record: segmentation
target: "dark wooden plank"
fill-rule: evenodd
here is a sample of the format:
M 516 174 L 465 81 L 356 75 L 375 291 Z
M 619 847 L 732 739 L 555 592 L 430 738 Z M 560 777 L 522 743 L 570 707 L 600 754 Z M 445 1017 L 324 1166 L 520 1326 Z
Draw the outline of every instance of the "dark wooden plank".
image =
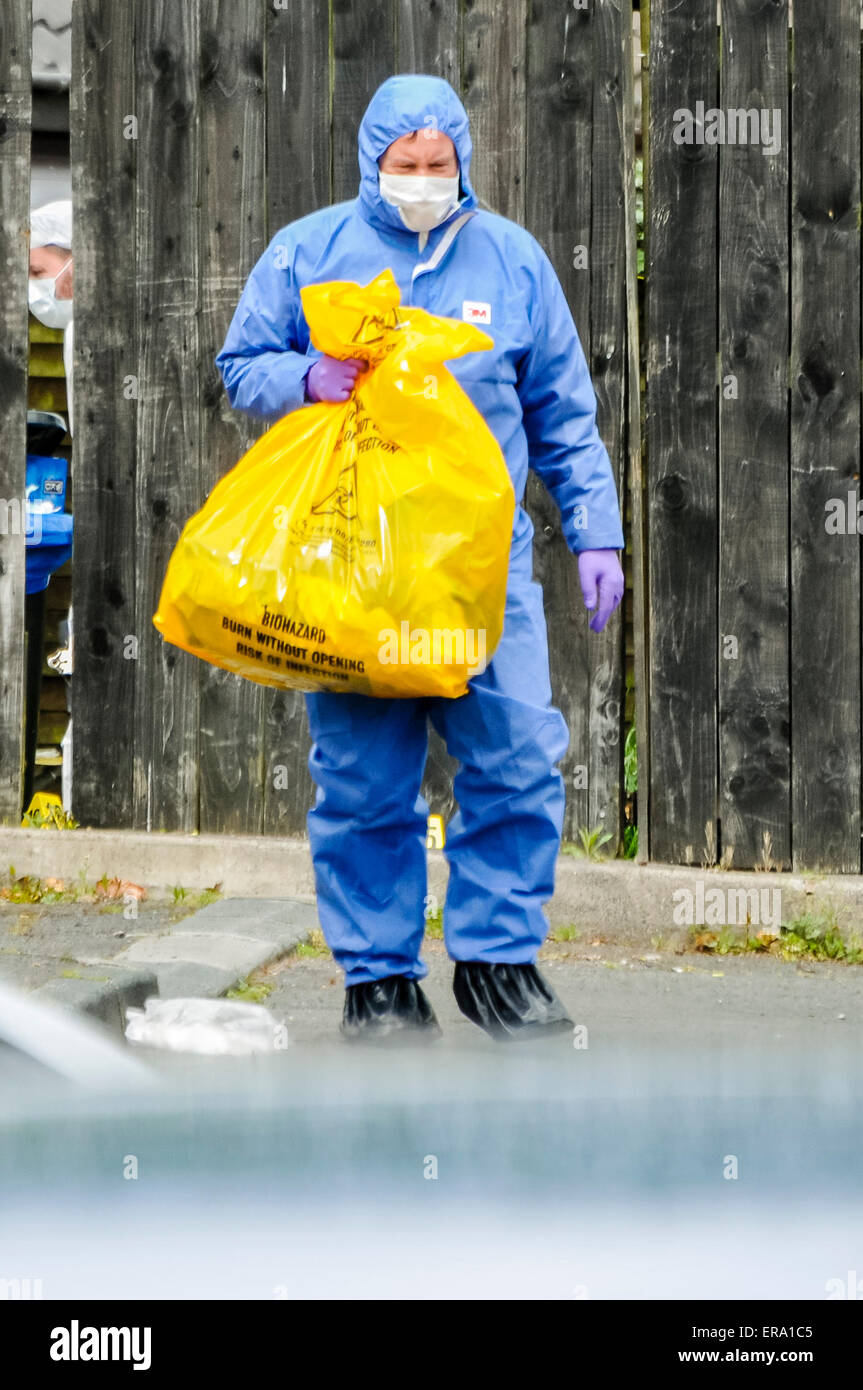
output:
M 715 844 L 717 829 L 717 517 L 716 298 L 717 145 L 674 143 L 674 112 L 697 98 L 714 107 L 718 96 L 716 0 L 693 0 L 686 6 L 652 8 L 650 46 L 650 121 L 647 391 L 649 451 L 651 783 L 650 790 L 652 857 L 673 862 L 702 859 L 707 826 Z
M 860 404 L 860 37 L 858 0 L 824 0 L 816 7 L 796 4 L 792 93 L 791 494 L 791 659 L 793 863 L 796 868 L 860 872 L 860 543 L 858 535 L 827 534 L 825 503 L 859 492 Z
M 23 755 L 25 524 L 25 477 L 28 341 L 27 280 L 30 177 L 31 57 L 30 0 L 5 0 L 0 15 L 0 616 L 0 824 L 19 823 L 21 810 Z
M 269 13 L 266 42 L 269 237 L 281 226 L 331 202 L 330 63 L 330 18 L 328 0 L 316 0 Z M 264 755 L 263 831 L 270 834 L 305 834 L 306 812 L 314 802 L 314 788 L 308 770 L 309 737 L 304 698 L 299 692 L 263 689 Z
M 591 164 L 595 14 L 593 9 L 575 11 L 563 0 L 535 0 L 530 7 L 527 30 L 526 223 L 550 256 L 567 297 L 588 362 L 591 358 L 590 325 L 591 267 Z M 570 729 L 570 746 L 560 765 L 567 792 L 564 838 L 575 838 L 578 828 L 591 826 L 590 769 L 593 760 L 590 739 L 591 676 L 588 640 L 599 640 L 588 632 L 576 561 L 563 541 L 558 510 L 533 473 L 526 491 L 527 506 L 535 525 L 535 575 L 544 587 L 553 696 Z
M 70 134 L 75 225 L 75 428 L 72 469 L 72 508 L 75 519 L 75 558 L 71 569 L 75 635 L 75 669 L 72 683 L 73 743 L 72 808 L 79 822 L 100 827 L 129 827 L 133 819 L 132 785 L 135 689 L 144 672 L 136 653 L 136 549 L 135 448 L 137 410 L 135 193 L 138 140 L 130 120 L 136 112 L 133 46 L 134 3 L 115 8 L 103 0 L 81 0 L 72 11 L 72 76 L 70 94 Z
M 626 476 L 626 350 L 627 342 L 625 186 L 633 138 L 632 124 L 625 124 L 623 92 L 633 79 L 631 0 L 610 0 L 596 8 L 594 42 L 591 212 L 591 335 L 589 363 L 597 398 L 597 425 L 609 454 L 622 510 Z M 588 818 L 591 826 L 601 826 L 613 836 L 607 852 L 617 851 L 623 831 L 623 746 L 625 734 L 625 688 L 624 607 L 622 603 L 601 635 L 590 634 L 587 643 L 589 678 L 589 757 Z
M 442 77 L 457 88 L 459 79 L 460 19 L 458 0 L 398 0 L 396 15 L 397 36 L 396 43 L 396 70 L 402 72 L 427 73 Z
M 328 0 L 305 0 L 299 4 L 292 2 L 285 8 L 267 7 L 266 48 L 268 237 L 280 227 L 331 201 L 330 92 L 329 70 L 330 24 Z
M 462 43 L 461 95 L 470 119 L 474 153 L 471 168 L 471 179 L 480 201 L 502 215 L 523 223 L 525 208 L 525 91 L 527 56 L 526 31 L 526 0 L 511 0 L 503 7 L 495 0 L 464 0 Z
M 626 249 L 625 262 L 627 305 L 627 415 L 626 425 L 630 522 L 634 707 L 639 788 L 636 801 L 636 823 L 638 834 L 638 863 L 649 861 L 650 708 L 648 694 L 649 668 L 649 621 L 648 558 L 646 521 L 647 507 L 646 482 L 641 432 L 641 331 L 639 321 L 638 255 L 636 220 L 635 141 L 626 139 L 624 147 L 626 166 L 624 184 Z M 631 68 L 624 86 L 624 120 L 627 130 L 635 127 L 635 76 Z M 642 52 L 646 50 L 649 21 L 648 0 L 644 0 L 638 31 Z M 646 110 L 646 72 L 642 69 L 642 111 Z M 646 149 L 645 129 L 642 133 L 642 155 Z
M 135 31 L 138 130 L 137 215 L 137 291 L 139 386 L 137 461 L 138 579 L 136 599 L 140 665 L 136 689 L 134 791 L 136 824 L 147 829 L 186 830 L 198 828 L 198 734 L 200 661 L 163 640 L 152 624 L 167 563 L 184 523 L 203 501 L 199 452 L 198 312 L 199 308 L 198 118 L 199 0 L 179 6 L 163 0 L 150 0 L 136 8 Z
M 201 305 L 199 335 L 200 454 L 202 486 L 207 492 L 238 460 L 261 431 L 229 405 L 214 359 L 220 348 L 249 270 L 264 249 L 266 229 L 264 34 L 265 16 L 259 0 L 212 0 L 201 9 L 200 128 L 200 167 Z M 199 828 L 202 832 L 258 833 L 263 823 L 263 689 L 216 666 L 201 667 Z
M 333 111 L 333 200 L 339 201 L 356 197 L 359 186 L 357 135 L 359 124 L 370 99 L 379 85 L 395 71 L 395 0 L 366 0 L 361 7 L 352 0 L 332 0 Z
M 787 3 L 764 7 L 760 0 L 727 0 L 723 8 L 720 107 L 724 112 L 754 109 L 771 113 L 763 134 L 774 134 L 774 111 L 779 111 L 779 149 L 770 155 L 762 142 L 720 145 L 719 317 L 720 367 L 719 412 L 719 486 L 720 532 L 718 594 L 720 644 L 718 677 L 719 721 L 720 852 L 738 868 L 751 868 L 768 848 L 777 865 L 790 866 L 790 749 L 788 595 L 788 161 L 787 146 L 788 22 Z
M 306 815 L 314 803 L 315 789 L 307 767 L 311 743 L 303 694 L 295 691 L 264 690 L 265 729 L 264 752 L 263 830 L 265 834 L 285 835 L 304 835 L 306 831 Z

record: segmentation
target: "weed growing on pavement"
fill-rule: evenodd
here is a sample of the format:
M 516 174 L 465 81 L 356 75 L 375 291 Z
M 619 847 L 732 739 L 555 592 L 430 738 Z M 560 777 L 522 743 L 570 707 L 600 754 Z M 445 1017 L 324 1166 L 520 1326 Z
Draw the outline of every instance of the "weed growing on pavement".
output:
M 601 848 L 612 839 L 611 833 L 600 827 L 589 829 L 584 826 L 577 829 L 578 843 L 567 842 L 562 845 L 562 853 L 578 858 L 586 858 L 592 861 L 604 861 L 608 856 L 600 853 Z
M 579 939 L 580 931 L 577 926 L 572 924 L 554 927 L 549 934 L 548 940 L 556 943 L 575 942 Z
M 443 924 L 443 909 L 437 908 L 434 912 L 430 913 L 426 919 L 425 926 L 425 934 L 429 939 L 442 940 L 444 937 Z
M 41 880 L 37 877 L 30 875 L 17 876 L 14 867 L 10 866 L 8 873 L 9 883 L 0 888 L 0 898 L 13 903 L 36 903 L 42 900 L 44 890 Z
M 98 910 L 102 913 L 121 913 L 132 899 L 143 901 L 149 897 L 146 889 L 130 880 L 104 873 L 95 881 L 88 879 L 85 868 L 79 871 L 74 881 L 67 881 L 50 876 L 18 875 L 14 865 L 10 865 L 0 884 L 0 900 L 16 904 L 31 903 L 40 905 L 84 903 L 99 905 Z M 222 897 L 222 884 L 221 882 L 197 892 L 178 886 L 171 889 L 173 921 L 188 916 Z
M 318 927 L 310 931 L 307 941 L 299 943 L 296 949 L 296 955 L 300 958 L 315 958 L 328 957 L 331 953 L 324 937 L 322 930 Z
M 176 921 L 199 910 L 222 897 L 222 884 L 220 882 L 196 893 L 181 887 L 176 886 L 172 888 L 173 905 L 175 910 L 172 915 L 172 920 Z
M 638 790 L 638 776 L 636 730 L 634 723 L 628 730 L 624 745 L 624 786 L 627 794 L 632 794 Z
M 263 982 L 252 982 L 247 978 L 239 979 L 235 987 L 227 991 L 225 997 L 229 999 L 252 1003 L 263 1004 L 274 989 L 274 985 Z
M 716 955 L 767 954 L 788 961 L 806 958 L 823 961 L 834 960 L 850 964 L 863 964 L 863 943 L 855 933 L 847 941 L 840 930 L 835 909 L 830 903 L 805 911 L 782 926 L 778 936 L 763 932 L 752 934 L 748 925 L 741 931 L 727 925 L 716 931 L 705 930 L 698 926 L 690 928 L 689 943 L 698 951 Z
M 808 955 L 817 959 L 835 959 L 857 964 L 863 963 L 863 944 L 855 933 L 849 942 L 845 940 L 839 927 L 835 909 L 829 904 L 815 910 L 809 910 L 792 919 L 788 926 L 784 927 L 780 941 L 787 959 L 791 959 L 801 955 Z
M 762 845 L 759 859 L 753 866 L 755 871 L 766 872 L 776 871 L 781 867 L 773 857 L 772 851 L 773 847 L 772 835 L 769 830 L 763 830 L 762 835 Z

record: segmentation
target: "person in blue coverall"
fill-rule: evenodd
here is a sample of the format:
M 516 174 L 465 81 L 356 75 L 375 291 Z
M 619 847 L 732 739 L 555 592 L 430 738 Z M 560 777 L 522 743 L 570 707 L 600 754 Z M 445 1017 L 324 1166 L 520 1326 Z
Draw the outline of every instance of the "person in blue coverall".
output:
M 365 363 L 329 359 L 312 348 L 299 294 L 302 286 L 333 280 L 367 282 L 389 267 L 404 301 L 440 315 L 477 322 L 493 337 L 494 348 L 447 364 L 502 446 L 517 497 L 503 634 L 493 658 L 461 698 L 389 699 L 325 692 L 305 696 L 313 744 L 309 764 L 318 796 L 307 818 L 322 929 L 346 980 L 342 1035 L 358 1040 L 431 1040 L 441 1032 L 420 982 L 428 970 L 420 958 L 427 886 L 425 844 L 428 807 L 420 795 L 430 720 L 460 765 L 454 787 L 459 809 L 448 828 L 446 851 L 450 874 L 444 913 L 445 943 L 455 964 L 454 993 L 463 1013 L 497 1039 L 526 1039 L 572 1028 L 572 1021 L 534 963 L 549 926 L 542 906 L 552 895 L 566 796 L 557 764 L 569 743 L 565 721 L 552 705 L 542 590 L 532 577 L 532 524 L 521 503 L 530 464 L 559 506 L 566 542 L 576 557 L 592 630 L 601 631 L 623 594 L 623 577 L 617 553 L 624 543 L 613 473 L 595 424 L 596 400 L 575 325 L 549 258 L 525 228 L 480 207 L 470 181 L 471 144 L 467 114 L 448 82 L 426 75 L 398 75 L 381 84 L 359 127 L 359 197 L 318 211 L 280 229 L 250 273 L 217 361 L 232 407 L 271 422 L 311 401 L 346 401 Z

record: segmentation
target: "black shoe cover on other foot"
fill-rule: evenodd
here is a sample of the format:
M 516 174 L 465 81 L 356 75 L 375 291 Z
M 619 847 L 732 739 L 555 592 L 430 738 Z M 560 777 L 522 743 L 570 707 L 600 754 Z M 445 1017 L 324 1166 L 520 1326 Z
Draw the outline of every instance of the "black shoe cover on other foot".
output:
M 533 964 L 456 962 L 453 986 L 456 1000 L 463 1014 L 497 1040 L 508 1040 L 538 1038 L 573 1030 L 574 1025 L 567 1015 L 564 1006 Z
M 382 1042 L 404 1043 L 431 1042 L 442 1035 L 432 1007 L 417 981 L 404 976 L 397 975 L 374 981 L 347 986 L 341 1028 L 342 1037 L 350 1041 L 377 1043 Z

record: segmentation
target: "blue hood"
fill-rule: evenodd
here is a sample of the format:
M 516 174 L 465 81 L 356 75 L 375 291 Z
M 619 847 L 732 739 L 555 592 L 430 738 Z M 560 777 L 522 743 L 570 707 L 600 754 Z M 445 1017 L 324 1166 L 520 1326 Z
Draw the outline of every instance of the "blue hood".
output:
M 396 208 L 381 200 L 378 182 L 378 159 L 395 139 L 412 131 L 432 127 L 437 128 L 453 140 L 458 158 L 463 197 L 451 217 L 475 207 L 478 202 L 468 179 L 472 149 L 467 113 L 453 88 L 443 79 L 429 75 L 402 74 L 387 79 L 378 89 L 370 101 L 359 128 L 358 149 L 361 178 L 359 197 L 361 214 L 373 225 L 390 230 L 399 230 L 412 237 L 417 236 L 405 227 Z

